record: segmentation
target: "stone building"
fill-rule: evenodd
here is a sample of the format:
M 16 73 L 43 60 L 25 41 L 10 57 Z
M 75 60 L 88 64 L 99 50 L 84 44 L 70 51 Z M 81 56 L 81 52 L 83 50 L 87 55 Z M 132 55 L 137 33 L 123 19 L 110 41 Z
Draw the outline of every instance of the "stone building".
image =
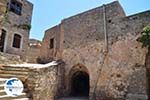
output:
M 116 99 L 121 100 L 148 100 L 148 84 L 146 72 L 146 66 L 145 64 L 147 60 L 146 56 L 148 51 L 147 48 L 142 48 L 140 43 L 136 41 L 140 34 L 144 26 L 150 25 L 150 10 L 129 16 L 126 16 L 124 11 L 118 1 L 115 1 L 109 4 L 104 5 L 79 14 L 65 19 L 58 25 L 51 28 L 45 31 L 45 35 L 42 42 L 41 52 L 40 57 L 41 61 L 49 61 L 53 59 L 57 60 L 59 59 L 63 60 L 65 64 L 64 69 L 63 79 L 60 83 L 58 97 L 69 96 L 89 96 L 90 100 L 112 100 Z
M 45 35 L 41 44 L 37 40 L 28 41 L 31 19 L 33 5 L 27 1 L 23 0 L 0 0 L 0 25 L 1 31 L 0 48 L 1 52 L 23 56 L 28 52 L 26 56 L 35 61 L 38 56 L 41 63 L 46 63 L 57 59 L 57 65 L 48 64 L 44 65 L 31 64 L 30 66 L 26 64 L 18 65 L 0 65 L 0 99 L 5 100 L 13 99 L 40 100 L 65 100 L 60 97 L 72 96 L 73 97 L 86 97 L 92 100 L 150 100 L 150 78 L 149 74 L 150 70 L 150 49 L 142 47 L 141 43 L 137 42 L 137 40 L 145 26 L 150 25 L 150 10 L 129 16 L 126 16 L 124 11 L 118 1 L 115 1 L 109 4 L 98 7 L 74 16 L 64 19 L 60 24 L 45 31 Z M 22 95 L 16 97 L 11 97 L 6 94 L 3 89 L 3 85 L 7 79 L 12 77 L 16 77 L 23 81 L 25 88 Z M 29 48 L 27 48 L 29 42 Z M 0 56 L 4 54 L 0 54 Z
M 38 61 L 39 56 L 40 56 L 41 42 L 41 41 L 34 39 L 29 39 L 28 47 L 26 57 L 26 61 L 29 63 L 37 63 Z
M 21 58 L 25 59 L 25 55 L 27 50 L 29 36 L 29 32 L 31 27 L 31 22 L 33 6 L 31 3 L 26 0 L 1 0 L 0 3 L 0 5 L 2 5 L 0 9 L 1 9 L 1 13 L 0 18 L 1 16 L 0 23 L 0 52 L 4 52 L 5 53 L 17 55 L 21 56 Z

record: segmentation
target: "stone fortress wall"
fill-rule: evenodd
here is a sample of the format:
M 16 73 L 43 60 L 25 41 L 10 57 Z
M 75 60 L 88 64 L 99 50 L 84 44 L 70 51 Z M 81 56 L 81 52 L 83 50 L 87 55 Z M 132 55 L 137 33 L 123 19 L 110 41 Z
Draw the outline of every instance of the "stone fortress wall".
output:
M 145 63 L 146 59 L 145 58 L 147 53 L 147 49 L 141 48 L 141 44 L 136 41 L 142 30 L 146 26 L 150 23 L 150 11 L 146 11 L 141 13 L 129 16 L 126 16 L 121 6 L 118 1 L 116 1 L 111 3 L 82 13 L 68 18 L 63 20 L 59 25 L 52 28 L 48 29 L 45 33 L 41 50 L 41 59 L 45 60 L 45 59 L 49 60 L 49 58 L 56 59 L 61 59 L 66 63 L 64 68 L 65 72 L 65 77 L 64 81 L 62 85 L 64 90 L 62 95 L 69 96 L 72 91 L 71 82 L 76 72 L 86 72 L 89 76 L 89 81 L 90 85 L 89 94 L 91 100 L 95 97 L 97 100 L 102 99 L 100 100 L 122 99 L 124 98 L 128 100 L 136 100 L 140 99 L 145 100 L 147 99 L 147 81 Z M 50 48 L 52 38 L 54 41 L 54 47 Z
M 17 67 L 4 66 L 0 68 L 3 73 L 0 74 L 0 78 L 9 78 L 13 76 L 18 77 L 20 75 L 24 77 L 23 73 L 15 73 L 19 70 L 25 72 L 25 75 L 29 74 L 30 78 L 26 77 L 20 79 L 30 86 L 27 88 L 31 90 L 32 97 L 30 94 L 29 98 L 42 99 L 47 99 L 51 100 L 64 96 L 71 96 L 75 91 L 73 80 L 78 78 L 82 76 L 87 83 L 88 87 L 87 89 L 89 98 L 91 100 L 148 100 L 148 95 L 150 90 L 148 85 L 149 83 L 148 79 L 150 79 L 147 73 L 147 66 L 149 66 L 149 54 L 147 48 L 142 48 L 140 43 L 136 41 L 144 27 L 150 24 L 150 10 L 129 16 L 126 16 L 123 9 L 117 0 L 111 3 L 82 13 L 65 19 L 58 25 L 46 30 L 40 49 L 33 54 L 40 53 L 35 57 L 39 56 L 40 61 L 44 63 L 54 60 L 60 60 L 64 62 L 63 65 L 60 65 L 54 68 L 54 72 L 58 72 L 54 76 L 58 77 L 57 84 L 51 85 L 51 71 L 53 74 L 53 70 L 49 69 L 50 67 L 41 69 L 35 68 L 34 70 L 29 68 L 23 68 L 21 69 Z M 29 29 L 28 25 L 30 25 L 33 5 L 27 1 L 22 0 L 18 0 L 22 5 L 22 15 L 17 15 L 10 11 L 5 14 L 10 19 L 6 21 L 2 21 L 1 25 L 3 30 L 6 30 L 6 43 L 4 47 L 4 52 L 7 53 L 19 55 L 25 57 L 26 52 L 28 51 L 27 49 L 29 34 Z M 22 44 L 20 49 L 14 48 L 12 47 L 13 39 L 13 34 L 17 33 L 22 36 Z M 2 0 L 0 3 L 3 3 L 5 5 L 11 1 L 5 2 Z M 51 87 L 55 88 L 54 93 Z M 39 90 L 43 90 L 45 92 L 40 92 Z M 31 55 L 32 51 L 27 54 Z M 44 88 L 46 84 L 48 88 Z M 34 82 L 38 82 L 35 85 Z M 32 87 L 35 89 L 32 91 Z

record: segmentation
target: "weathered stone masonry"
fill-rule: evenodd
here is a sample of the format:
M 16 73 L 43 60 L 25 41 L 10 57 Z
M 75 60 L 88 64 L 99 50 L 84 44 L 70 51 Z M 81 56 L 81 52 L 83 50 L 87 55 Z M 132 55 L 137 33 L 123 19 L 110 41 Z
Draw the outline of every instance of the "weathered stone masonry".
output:
M 10 100 L 14 99 L 37 100 L 54 100 L 58 94 L 60 94 L 61 91 L 59 91 L 61 88 L 58 83 L 61 83 L 62 81 L 62 76 L 61 78 L 63 72 L 62 67 L 65 65 L 62 63 L 58 63 L 58 65 L 53 66 L 49 66 L 42 68 L 36 68 L 37 65 L 33 65 L 32 67 L 28 67 L 25 65 L 20 66 L 15 65 L 17 66 L 8 65 L 10 66 L 0 66 L 0 86 L 0 90 L 3 90 L 3 87 L 2 87 L 6 80 L 4 79 L 8 79 L 14 77 L 19 79 L 23 82 L 24 86 L 24 90 L 22 95 L 15 97 L 7 96 L 5 92 L 0 92 L 0 100 Z M 1 81 L 2 79 L 5 81 Z
M 145 58 L 148 50 L 145 48 L 141 48 L 141 44 L 136 41 L 140 34 L 143 28 L 144 27 L 150 24 L 150 10 L 141 13 L 129 16 L 126 16 L 121 6 L 118 1 L 116 1 L 111 3 L 82 13 L 68 18 L 63 20 L 60 24 L 51 28 L 46 31 L 43 41 L 41 51 L 41 59 L 45 60 L 56 59 L 62 59 L 65 63 L 64 71 L 65 70 L 64 81 L 62 85 L 64 89 L 63 90 L 63 96 L 70 96 L 73 91 L 72 81 L 76 74 L 81 72 L 89 74 L 89 98 L 92 100 L 96 99 L 97 100 L 109 100 L 114 99 L 139 100 L 137 99 L 147 100 L 147 81 L 145 63 L 146 59 Z M 50 48 L 51 43 L 51 39 L 54 39 L 54 47 Z
M 148 94 L 150 94 L 149 82 L 150 84 L 149 69 L 150 62 L 149 52 L 147 48 L 142 48 L 140 43 L 136 41 L 140 34 L 144 26 L 150 25 L 150 10 L 129 16 L 126 16 L 123 9 L 117 0 L 111 3 L 65 19 L 58 25 L 46 30 L 45 35 L 42 42 L 42 46 L 40 52 L 40 57 L 39 59 L 41 63 L 46 63 L 53 60 L 57 60 L 61 61 L 58 65 L 54 66 L 48 66 L 43 68 L 39 68 L 23 66 L 0 66 L 0 78 L 6 78 L 16 77 L 22 80 L 25 86 L 24 94 L 13 99 L 26 98 L 36 100 L 52 100 L 57 99 L 64 96 L 88 96 L 90 100 L 148 100 Z M 13 12 L 8 12 L 7 16 L 10 20 L 4 23 L 1 23 L 2 29 L 6 30 L 6 33 L 12 33 L 10 34 L 6 34 L 6 42 L 9 44 L 5 44 L 4 52 L 12 54 L 16 54 L 21 56 L 25 54 L 27 50 L 28 36 L 29 36 L 28 31 L 24 26 L 29 25 L 31 21 L 32 9 L 33 5 L 27 1 L 21 0 L 16 0 L 21 3 L 23 8 L 21 16 L 17 15 Z M 16 33 L 20 34 L 23 38 L 22 41 L 22 48 L 18 49 L 12 47 L 13 35 Z M 1 99 L 7 100 L 12 98 L 8 97 L 4 98 L 2 97 Z M 7 2 L 2 1 L 1 2 L 5 7 Z M 39 54 L 34 54 L 36 59 Z M 0 95 L 5 95 L 4 93 L 0 92 Z M 1 86 L 1 80 L 0 83 L 0 89 L 2 89 Z M 7 1 L 10 3 L 10 0 Z
M 1 0 L 0 3 L 3 4 L 5 10 L 3 11 L 3 15 L 1 12 L 0 27 L 0 33 L 2 34 L 3 29 L 5 32 L 4 43 L 2 44 L 0 44 L 0 52 L 1 51 L 5 53 L 13 54 L 18 55 L 25 60 L 25 55 L 27 50 L 29 35 L 30 28 L 31 26 L 31 22 L 33 6 L 31 3 L 26 0 Z M 20 5 L 20 8 L 16 8 L 16 5 Z M 2 45 L 3 47 L 2 49 L 1 47 Z M 16 35 L 16 39 L 15 37 Z M 19 38 L 21 39 L 18 39 Z

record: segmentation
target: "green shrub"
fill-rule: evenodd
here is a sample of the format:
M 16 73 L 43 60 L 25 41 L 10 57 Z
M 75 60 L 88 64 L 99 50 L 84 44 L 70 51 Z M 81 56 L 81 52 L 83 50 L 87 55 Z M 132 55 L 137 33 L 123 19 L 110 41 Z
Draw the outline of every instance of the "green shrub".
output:
M 30 30 L 31 29 L 31 25 L 29 24 L 24 24 L 16 25 L 15 23 L 14 27 L 20 28 L 26 30 Z
M 146 47 L 150 46 L 150 26 L 146 26 L 143 30 L 141 34 L 141 36 L 136 40 L 142 43 L 142 47 Z

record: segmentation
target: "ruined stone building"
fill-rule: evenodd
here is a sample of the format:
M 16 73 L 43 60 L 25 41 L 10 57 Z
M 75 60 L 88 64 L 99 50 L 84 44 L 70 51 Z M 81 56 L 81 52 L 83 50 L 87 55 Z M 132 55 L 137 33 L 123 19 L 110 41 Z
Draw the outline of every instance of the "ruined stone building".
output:
M 37 63 L 38 59 L 40 55 L 41 43 L 41 41 L 34 39 L 29 39 L 28 47 L 27 51 L 26 60 L 28 63 Z
M 150 24 L 150 10 L 126 17 L 126 15 L 122 7 L 117 0 L 109 4 L 104 5 L 76 15 L 65 19 L 58 25 L 51 28 L 45 31 L 45 33 L 42 44 L 40 57 L 43 62 L 52 60 L 53 59 L 57 60 L 59 59 L 63 60 L 65 64 L 64 69 L 64 75 L 59 87 L 61 91 L 56 95 L 60 96 L 89 96 L 90 100 L 110 100 L 114 99 L 123 100 L 147 100 L 148 96 L 147 89 L 148 85 L 146 73 L 146 59 L 147 49 L 141 47 L 141 44 L 137 40 L 141 33 L 144 27 Z
M 31 27 L 31 23 L 32 13 L 33 5 L 29 2 L 26 0 L 0 0 L 1 10 L 0 14 L 1 12 L 0 18 L 1 16 L 0 23 L 0 51 L 5 53 L 17 55 L 21 56 L 21 58 L 25 59 L 25 55 L 27 50 L 29 36 L 29 32 Z
M 26 100 L 65 100 L 61 97 L 85 97 L 90 100 L 149 100 L 150 95 L 150 77 L 148 73 L 147 69 L 150 69 L 150 51 L 146 48 L 142 48 L 142 44 L 137 41 L 138 38 L 141 34 L 142 30 L 145 26 L 150 25 L 150 10 L 129 16 L 126 15 L 122 7 L 117 0 L 111 3 L 101 6 L 79 14 L 62 20 L 60 24 L 49 29 L 45 31 L 45 34 L 42 43 L 34 40 L 29 42 L 29 48 L 30 52 L 27 55 L 29 59 L 36 61 L 36 57 L 39 63 L 46 63 L 51 61 L 56 60 L 58 64 L 53 66 L 48 65 L 43 67 L 40 67 L 43 65 L 38 65 L 38 67 L 34 65 L 30 65 L 30 67 L 26 65 L 0 65 L 0 90 L 2 89 L 2 83 L 4 83 L 7 78 L 16 77 L 22 80 L 25 89 L 23 94 L 18 97 L 11 97 L 7 96 L 2 92 L 0 91 L 0 100 L 6 100 L 19 99 L 23 98 Z M 28 33 L 29 31 L 27 27 L 30 24 L 32 12 L 32 4 L 26 1 L 22 0 L 10 0 L 8 8 L 7 14 L 9 21 L 3 24 L 2 31 L 4 35 L 1 35 L 1 37 L 7 37 L 0 40 L 0 47 L 1 51 L 21 55 L 27 53 L 27 43 L 29 34 Z M 21 10 L 16 10 L 14 7 L 17 6 L 21 7 Z M 16 41 L 24 41 L 19 44 L 15 44 Z M 13 11 L 11 9 L 11 2 L 13 6 Z M 7 42 L 2 42 L 3 39 Z M 17 36 L 16 40 L 13 38 Z

